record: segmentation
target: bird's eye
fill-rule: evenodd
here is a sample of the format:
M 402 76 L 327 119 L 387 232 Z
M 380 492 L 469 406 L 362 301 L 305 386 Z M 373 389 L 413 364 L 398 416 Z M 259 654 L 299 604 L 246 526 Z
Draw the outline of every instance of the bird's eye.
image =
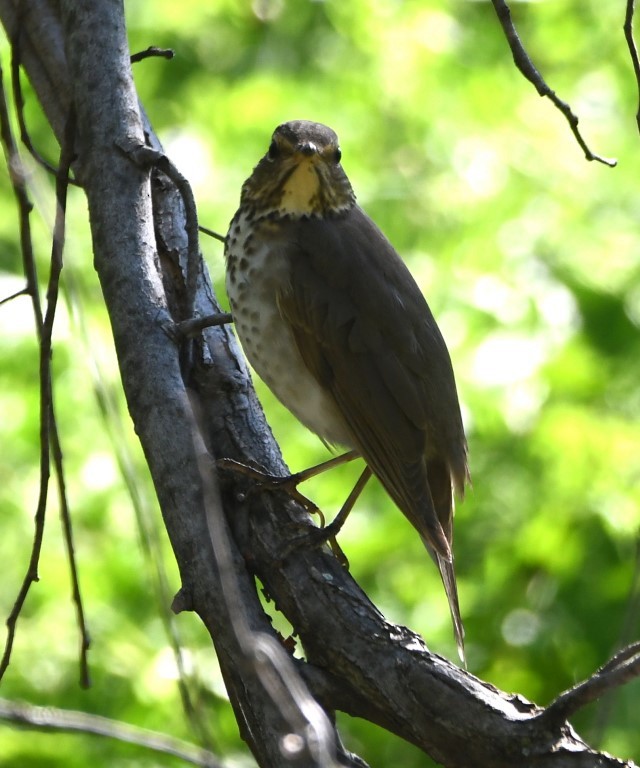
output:
M 336 163 L 340 163 L 342 155 L 340 148 L 336 148 L 335 152 L 334 153 L 334 160 Z
M 272 140 L 268 150 L 268 157 L 273 160 L 274 159 L 279 155 L 279 148 L 275 140 Z

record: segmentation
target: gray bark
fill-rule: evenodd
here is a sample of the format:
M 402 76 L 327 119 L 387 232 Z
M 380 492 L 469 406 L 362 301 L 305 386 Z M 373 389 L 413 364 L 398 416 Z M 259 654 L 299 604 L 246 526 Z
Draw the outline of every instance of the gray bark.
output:
M 307 521 L 305 513 L 283 494 L 252 492 L 249 478 L 225 474 L 218 494 L 212 457 L 228 457 L 282 474 L 286 468 L 257 402 L 248 373 L 229 328 L 207 329 L 187 357 L 166 329 L 185 315 L 186 236 L 182 201 L 168 178 L 134 162 L 133 150 L 145 144 L 145 130 L 131 76 L 120 0 L 61 0 L 61 17 L 53 0 L 29 0 L 18 18 L 16 0 L 0 0 L 0 16 L 11 37 L 19 27 L 23 63 L 56 134 L 61 138 L 70 103 L 75 107 L 78 130 L 76 171 L 88 199 L 96 267 L 111 320 L 129 410 L 149 464 L 182 581 L 175 608 L 196 610 L 212 636 L 243 737 L 261 766 L 291 765 L 282 752 L 281 737 L 295 729 L 306 737 L 302 678 L 326 711 L 341 710 L 369 720 L 403 737 L 449 768 L 547 768 L 632 766 L 590 749 L 565 722 L 553 723 L 540 717 L 541 710 L 520 697 L 502 693 L 429 651 L 420 637 L 387 621 L 328 550 L 289 549 L 291 538 Z M 296 630 L 307 659 L 282 668 L 277 652 L 265 662 L 261 642 L 274 637 L 256 594 L 256 574 Z M 204 265 L 200 262 L 196 311 L 204 316 L 218 309 Z M 293 765 L 335 765 L 312 740 Z M 315 736 L 330 750 L 336 736 L 318 713 L 311 718 Z M 282 672 L 285 693 L 270 685 L 264 667 Z M 358 762 L 337 748 L 339 765 Z M 219 514 L 220 497 L 227 518 Z

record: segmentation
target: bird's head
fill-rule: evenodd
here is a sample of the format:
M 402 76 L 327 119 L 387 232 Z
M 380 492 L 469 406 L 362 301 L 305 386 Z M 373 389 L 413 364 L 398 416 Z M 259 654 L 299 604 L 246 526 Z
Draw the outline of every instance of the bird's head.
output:
M 348 210 L 355 204 L 355 196 L 349 181 L 340 163 L 341 155 L 337 136 L 333 130 L 321 124 L 308 121 L 292 121 L 280 125 L 275 130 L 268 150 L 242 188 L 241 203 L 251 206 L 261 213 L 272 212 L 278 216 L 296 218 L 315 216 L 335 215 Z

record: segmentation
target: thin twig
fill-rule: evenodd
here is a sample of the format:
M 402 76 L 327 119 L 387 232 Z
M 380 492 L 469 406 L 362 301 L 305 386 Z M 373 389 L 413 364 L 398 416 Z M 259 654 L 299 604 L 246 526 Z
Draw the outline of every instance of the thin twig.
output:
M 621 650 L 587 679 L 560 694 L 547 708 L 540 713 L 537 717 L 552 727 L 565 721 L 577 711 L 600 697 L 609 690 L 620 686 L 640 676 L 640 642 L 636 642 Z
M 636 537 L 635 566 L 628 597 L 626 613 L 615 647 L 619 648 L 627 645 L 636 632 L 640 607 L 640 531 Z M 612 697 L 608 697 L 599 703 L 594 726 L 592 730 L 595 743 L 599 743 L 606 729 L 613 710 L 614 702 Z
M 196 335 L 205 328 L 227 324 L 233 322 L 232 314 L 227 312 L 223 312 L 201 317 L 194 318 L 177 323 L 172 328 L 181 335 L 187 337 Z
M 50 449 L 52 414 L 51 361 L 52 351 L 52 337 L 59 290 L 59 281 L 62 268 L 62 244 L 54 229 L 50 272 L 47 290 L 47 305 L 42 325 L 39 349 L 40 356 L 39 375 L 40 397 L 40 486 L 38 503 L 35 516 L 35 533 L 29 565 L 16 601 L 7 620 L 8 634 L 5 652 L 0 667 L 0 677 L 4 672 L 9 662 L 17 622 L 31 585 L 39 579 L 38 567 L 44 531 L 50 473 Z
M 0 306 L 13 300 L 21 296 L 29 294 L 29 288 L 25 286 L 25 287 L 2 299 L 0 299 Z
M 212 238 L 224 243 L 226 239 L 225 236 L 222 235 L 209 228 L 199 224 L 199 231 L 207 235 Z
M 174 756 L 192 764 L 206 768 L 223 768 L 223 763 L 211 752 L 176 738 L 160 733 L 89 713 L 49 707 L 41 707 L 0 698 L 0 719 L 41 731 L 70 732 L 77 732 L 105 737 L 132 744 L 157 752 Z
M 57 170 L 53 164 L 48 161 L 38 152 L 34 146 L 27 128 L 24 113 L 25 102 L 22 90 L 20 75 L 20 31 L 21 27 L 18 23 L 16 33 L 12 41 L 11 52 L 11 78 L 13 97 L 16 114 L 20 131 L 20 139 L 36 162 L 53 175 L 57 175 Z M 75 183 L 74 180 L 69 183 Z
M 610 167 L 615 167 L 618 162 L 614 159 L 606 158 L 596 154 L 591 151 L 582 137 L 578 128 L 578 118 L 573 112 L 568 104 L 559 98 L 555 92 L 550 88 L 534 65 L 523 46 L 512 21 L 510 10 L 505 0 L 491 0 L 505 35 L 513 56 L 514 62 L 524 77 L 533 84 L 540 96 L 548 97 L 564 116 L 567 120 L 576 140 L 583 151 L 588 161 L 597 161 Z
M 21 247 L 28 291 L 32 298 L 32 303 L 36 320 L 36 327 L 41 338 L 40 377 L 41 382 L 45 365 L 42 355 L 42 330 L 44 321 L 39 298 L 37 276 L 31 236 L 29 218 L 32 206 L 27 193 L 24 174 L 11 129 L 1 66 L 0 69 L 0 132 L 11 180 L 19 211 Z M 35 518 L 35 529 L 31 555 L 27 571 L 11 611 L 6 621 L 7 633 L 3 655 L 0 661 L 0 680 L 8 667 L 14 642 L 17 621 L 32 583 L 38 579 L 37 568 L 42 542 L 49 475 L 49 458 L 50 390 L 47 385 L 41 392 L 40 414 L 41 420 L 40 445 L 40 486 L 38 503 Z
M 638 108 L 636 114 L 636 122 L 640 132 L 640 60 L 634 38 L 633 31 L 633 23 L 635 8 L 635 0 L 627 0 L 624 25 L 623 28 L 633 67 L 638 90 Z
M 136 63 L 151 57 L 158 57 L 170 60 L 175 56 L 173 49 L 168 49 L 151 46 L 145 50 L 135 53 L 130 56 L 130 63 Z
M 78 625 L 80 632 L 80 685 L 87 689 L 90 685 L 90 678 L 88 662 L 88 651 L 91 644 L 81 595 L 75 551 L 72 525 L 68 501 L 63 464 L 63 455 L 57 428 L 51 428 L 51 450 L 58 486 L 61 519 L 72 584 L 72 597 L 75 605 Z M 53 234 L 52 263 L 52 272 L 62 270 L 62 259 L 65 239 L 66 205 L 70 168 L 74 157 L 75 119 L 73 112 L 69 115 L 56 178 L 56 215 Z M 52 409 L 51 415 L 52 425 L 56 420 Z M 57 293 L 57 284 L 54 288 Z
M 0 69 L 0 132 L 19 212 L 21 249 L 27 285 L 24 291 L 31 296 L 36 328 L 40 345 L 41 430 L 40 439 L 40 492 L 35 517 L 35 529 L 29 565 L 13 607 L 6 621 L 7 633 L 3 655 L 0 661 L 0 680 L 9 665 L 18 619 L 32 583 L 38 580 L 38 567 L 44 527 L 50 470 L 50 445 L 53 454 L 54 466 L 56 472 L 64 527 L 69 526 L 68 507 L 65 486 L 61 447 L 52 396 L 50 370 L 51 346 L 51 333 L 55 308 L 51 302 L 55 297 L 58 278 L 55 274 L 54 262 L 61 262 L 61 248 L 63 240 L 60 236 L 60 226 L 58 221 L 52 251 L 52 270 L 47 317 L 43 316 L 29 219 L 32 206 L 27 190 L 24 172 L 10 124 L 1 66 Z M 82 637 L 81 668 L 81 684 L 88 684 L 86 652 L 88 637 L 79 590 L 72 539 L 68 537 L 65 533 L 70 558 L 74 597 Z M 68 169 L 62 172 L 68 177 Z

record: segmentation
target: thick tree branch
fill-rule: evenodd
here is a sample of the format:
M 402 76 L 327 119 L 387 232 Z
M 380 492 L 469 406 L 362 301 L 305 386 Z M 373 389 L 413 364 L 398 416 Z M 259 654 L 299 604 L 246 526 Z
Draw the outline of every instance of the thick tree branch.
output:
M 78 179 L 86 191 L 93 237 L 95 264 L 108 308 L 129 408 L 156 484 L 165 522 L 180 565 L 183 586 L 180 597 L 200 613 L 212 634 L 225 680 L 244 736 L 262 766 L 285 765 L 281 739 L 289 732 L 288 719 L 272 700 L 259 675 L 245 661 L 244 649 L 233 631 L 233 615 L 243 605 L 250 632 L 270 634 L 271 629 L 259 603 L 255 588 L 237 552 L 230 555 L 241 605 L 230 605 L 211 546 L 204 511 L 208 501 L 199 461 L 200 449 L 195 418 L 182 375 L 179 350 L 164 330 L 170 318 L 156 246 L 149 171 L 133 162 L 121 149 L 144 146 L 145 138 L 130 70 L 122 5 L 108 0 L 68 0 L 61 3 L 63 27 L 77 121 Z M 188 276 L 180 287 L 180 297 L 188 306 L 191 300 L 191 280 Z
M 288 765 L 276 735 L 289 733 L 290 718 L 275 706 L 254 666 L 246 665 L 246 654 L 233 627 L 238 605 L 230 606 L 214 554 L 205 512 L 208 502 L 203 473 L 215 487 L 210 461 L 193 437 L 201 431 L 210 456 L 227 457 L 283 474 L 285 467 L 255 397 L 246 368 L 231 332 L 224 326 L 206 328 L 196 341 L 193 367 L 186 373 L 189 394 L 185 388 L 178 347 L 164 329 L 183 316 L 190 297 L 187 285 L 188 244 L 182 198 L 167 176 L 153 172 L 150 198 L 148 175 L 115 147 L 144 143 L 117 3 L 64 0 L 63 5 L 73 94 L 78 116 L 80 161 L 78 176 L 87 191 L 95 249 L 96 264 L 110 316 L 129 407 L 149 463 L 183 583 L 175 608 L 196 610 L 211 633 L 242 731 L 261 766 Z M 238 602 L 250 633 L 274 637 L 256 595 L 253 575 L 259 576 L 276 605 L 293 623 L 308 659 L 295 665 L 327 711 L 338 709 L 370 720 L 410 741 L 449 768 L 549 768 L 609 768 L 633 765 L 590 749 L 565 722 L 543 723 L 541 709 L 520 697 L 503 693 L 428 651 L 422 639 L 408 629 L 388 623 L 328 550 L 298 549 L 289 555 L 291 538 L 309 523 L 306 513 L 282 493 L 256 493 L 247 477 L 227 473 L 221 480 L 220 494 L 233 535 L 227 548 Z M 201 260 L 198 266 L 195 314 L 202 317 L 220 312 Z M 45 48 L 57 39 L 31 29 L 27 34 Z M 357 758 L 339 752 L 338 764 L 357 765 Z M 300 764 L 319 764 L 310 753 Z M 149 127 L 146 140 L 159 150 Z M 11 0 L 0 0 L 0 13 L 5 20 L 4 8 Z M 189 396 L 197 400 L 196 419 Z M 55 89 L 43 101 L 55 100 Z

